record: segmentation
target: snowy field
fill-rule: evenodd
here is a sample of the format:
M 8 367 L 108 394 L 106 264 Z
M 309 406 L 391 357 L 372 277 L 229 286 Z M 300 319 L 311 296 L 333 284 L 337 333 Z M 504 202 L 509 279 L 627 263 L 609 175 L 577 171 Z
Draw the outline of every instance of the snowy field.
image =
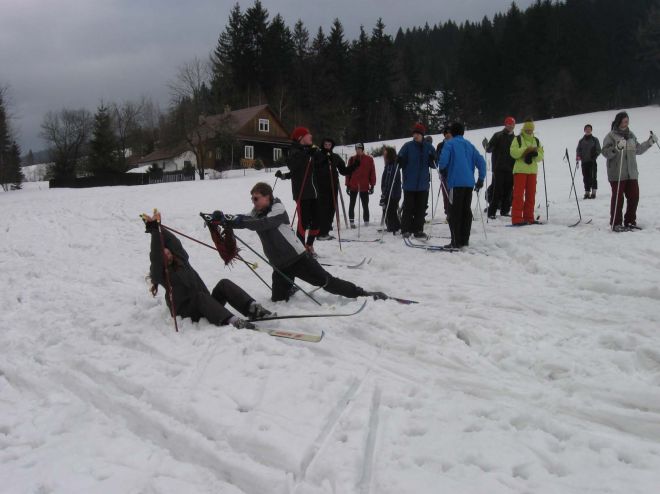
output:
M 49 190 L 44 183 L 27 184 L 24 191 L 0 194 L 0 303 L 0 493 L 215 493 L 284 494 L 651 493 L 660 490 L 660 151 L 656 146 L 639 158 L 641 199 L 637 218 L 644 231 L 615 234 L 608 229 L 609 190 L 602 157 L 598 161 L 599 198 L 580 202 L 583 218 L 594 222 L 568 229 L 578 218 L 563 150 L 568 147 L 572 161 L 584 123 L 591 123 L 602 142 L 616 111 L 608 112 L 537 122 L 537 134 L 545 147 L 550 224 L 513 229 L 500 218 L 486 225 L 487 241 L 480 221 L 473 223 L 470 249 L 460 253 L 429 253 L 405 247 L 400 238 L 387 236 L 384 243 L 356 243 L 316 242 L 322 262 L 355 262 L 370 256 L 372 261 L 358 269 L 327 268 L 367 288 L 421 301 L 415 305 L 370 301 L 364 311 L 351 318 L 262 323 L 268 327 L 327 333 L 322 343 L 310 344 L 181 319 L 177 335 L 161 294 L 152 299 L 147 284 L 149 238 L 137 214 L 159 207 L 164 223 L 209 243 L 210 238 L 197 214 L 201 211 L 245 212 L 250 208 L 249 189 L 258 180 L 274 181 L 273 173 L 255 172 L 219 180 L 130 187 Z M 229 277 L 280 314 L 313 312 L 318 308 L 299 293 L 288 303 L 271 304 L 266 287 L 242 265 L 226 269 L 215 252 L 183 239 L 193 265 L 211 288 L 222 277 Z M 660 107 L 630 109 L 631 129 L 643 140 L 652 128 L 660 133 Z M 318 291 L 325 311 L 347 311 L 358 303 Z M 290 182 L 279 183 L 275 192 L 292 211 Z M 465 136 L 477 145 L 499 128 L 470 131 Z M 372 224 L 379 222 L 378 193 L 371 196 Z M 436 237 L 449 237 L 447 225 L 426 226 Z M 361 229 L 361 238 L 376 238 L 376 226 Z M 540 173 L 537 200 L 543 205 L 543 181 Z M 269 280 L 271 271 L 261 261 L 258 271 Z M 256 234 L 238 232 L 257 247 Z M 575 180 L 580 198 L 583 192 L 580 174 Z

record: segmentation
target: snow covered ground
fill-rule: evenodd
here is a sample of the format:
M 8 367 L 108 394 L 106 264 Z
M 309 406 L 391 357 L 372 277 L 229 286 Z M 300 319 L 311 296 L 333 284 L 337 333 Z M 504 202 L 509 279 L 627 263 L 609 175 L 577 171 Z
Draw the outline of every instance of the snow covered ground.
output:
M 592 201 L 580 201 L 583 217 L 594 222 L 567 229 L 578 218 L 567 166 L 561 159 L 567 146 L 572 160 L 584 123 L 593 123 L 595 135 L 602 140 L 616 111 L 537 122 L 538 135 L 545 147 L 550 224 L 513 229 L 501 218 L 486 225 L 487 241 L 480 222 L 473 222 L 470 250 L 458 254 L 428 253 L 404 247 L 400 239 L 388 236 L 384 244 L 347 243 L 340 254 L 336 242 L 317 242 L 323 262 L 374 259 L 359 269 L 328 268 L 364 287 L 421 301 L 417 306 L 371 301 L 357 317 L 262 324 L 271 327 L 327 333 L 322 343 L 309 344 L 182 319 L 176 334 L 161 295 L 151 298 L 146 281 L 149 239 L 137 214 L 159 207 L 165 224 L 209 242 L 197 212 L 218 209 L 237 213 L 250 208 L 249 189 L 258 179 L 273 182 L 273 175 L 260 172 L 220 180 L 131 187 L 47 190 L 43 183 L 27 184 L 24 191 L 0 194 L 0 306 L 0 491 L 4 493 L 339 493 L 657 493 L 660 480 L 660 151 L 656 146 L 640 158 L 640 232 L 615 234 L 607 229 L 609 194 L 603 159 L 599 159 L 599 197 Z M 278 313 L 303 313 L 318 310 L 306 297 L 297 294 L 289 304 L 270 304 L 268 290 L 242 265 L 227 270 L 213 251 L 183 239 L 194 265 L 211 288 L 222 277 L 230 277 Z M 631 129 L 643 140 L 653 128 L 660 133 L 660 107 L 631 109 Z M 318 291 L 326 310 L 347 311 L 358 303 Z M 275 193 L 291 208 L 290 184 L 279 182 Z M 477 144 L 498 128 L 469 131 L 466 136 Z M 379 222 L 378 193 L 371 196 L 372 219 Z M 362 238 L 376 238 L 375 225 L 361 230 Z M 432 234 L 448 237 L 447 225 L 435 225 Z M 243 231 L 242 236 L 256 246 L 257 236 Z M 260 262 L 259 272 L 268 279 L 271 271 Z M 543 183 L 539 176 L 539 202 L 543 203 Z

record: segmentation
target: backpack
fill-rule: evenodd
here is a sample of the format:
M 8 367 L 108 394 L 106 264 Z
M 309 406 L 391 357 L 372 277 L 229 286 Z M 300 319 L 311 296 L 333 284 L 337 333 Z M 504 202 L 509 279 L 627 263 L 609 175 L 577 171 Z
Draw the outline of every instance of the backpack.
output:
M 522 142 L 521 135 L 516 136 L 519 148 L 520 147 L 522 146 Z M 540 145 L 540 141 L 539 140 L 535 135 L 534 138 L 536 142 L 537 147 L 541 146 Z

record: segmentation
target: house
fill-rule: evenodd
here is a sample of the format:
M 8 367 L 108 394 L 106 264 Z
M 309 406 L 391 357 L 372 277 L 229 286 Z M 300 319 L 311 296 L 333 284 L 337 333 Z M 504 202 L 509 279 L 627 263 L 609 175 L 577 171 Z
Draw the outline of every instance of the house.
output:
M 172 148 L 166 149 L 160 149 L 140 158 L 130 157 L 128 161 L 130 168 L 129 173 L 145 173 L 153 164 L 165 172 L 182 171 L 188 163 L 195 168 L 197 164 L 196 156 L 186 143 Z
M 259 160 L 263 166 L 270 167 L 281 160 L 286 155 L 291 144 L 287 130 L 267 104 L 231 111 L 227 108 L 223 114 L 200 117 L 200 125 L 196 131 L 195 145 L 200 142 L 207 145 L 203 148 L 204 167 L 220 169 L 244 167 L 252 169 Z M 214 145 L 213 141 L 223 127 L 233 135 L 234 142 L 231 146 L 223 148 L 218 145 Z

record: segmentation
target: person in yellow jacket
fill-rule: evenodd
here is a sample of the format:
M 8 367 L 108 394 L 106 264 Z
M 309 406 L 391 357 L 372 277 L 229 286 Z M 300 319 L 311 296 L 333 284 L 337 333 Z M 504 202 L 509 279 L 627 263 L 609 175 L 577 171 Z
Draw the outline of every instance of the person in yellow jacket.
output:
M 536 188 L 536 179 L 538 168 L 538 163 L 544 159 L 544 152 L 539 140 L 534 134 L 535 126 L 533 120 L 528 120 L 523 123 L 521 133 L 513 139 L 510 148 L 510 156 L 515 159 L 513 171 L 513 195 L 511 215 L 513 226 L 521 226 L 535 223 L 534 211 Z

